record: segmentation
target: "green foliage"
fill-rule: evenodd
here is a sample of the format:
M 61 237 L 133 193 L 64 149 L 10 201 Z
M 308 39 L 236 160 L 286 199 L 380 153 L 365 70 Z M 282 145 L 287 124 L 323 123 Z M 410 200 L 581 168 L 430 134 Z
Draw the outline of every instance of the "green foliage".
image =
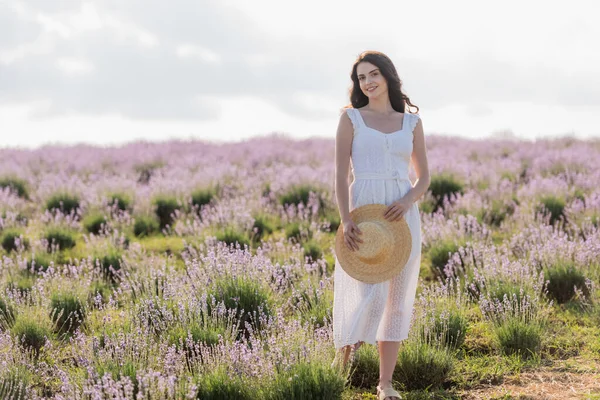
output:
M 330 253 L 325 253 L 324 255 L 324 259 L 326 263 L 325 270 L 326 268 L 325 274 L 329 276 L 330 276 L 334 273 L 335 265 L 335 258 L 334 254 Z
M 500 348 L 505 355 L 518 355 L 523 358 L 529 358 L 539 353 L 541 345 L 541 337 L 543 329 L 535 320 L 529 321 L 525 321 L 519 318 L 508 318 L 495 327 L 495 332 Z
M 13 229 L 6 229 L 2 234 L 1 240 L 3 249 L 8 252 L 17 251 L 17 246 L 14 239 L 19 239 L 23 233 L 19 230 Z M 29 240 L 24 236 L 21 243 L 25 249 L 29 248 Z
M 14 290 L 18 292 L 22 296 L 26 295 L 26 294 L 30 293 L 35 283 L 35 278 L 29 275 L 25 274 L 20 274 L 15 277 L 11 277 L 7 284 L 7 288 L 12 291 Z
M 312 232 L 309 228 L 305 223 L 295 222 L 291 222 L 285 226 L 285 232 L 286 238 L 295 240 L 299 242 L 304 238 L 311 239 L 312 237 Z
M 157 216 L 159 220 L 160 230 L 164 229 L 167 225 L 171 225 L 174 220 L 173 213 L 181 208 L 176 197 L 165 195 L 157 195 L 153 200 L 153 204 L 155 207 L 155 211 Z
M 282 370 L 278 371 L 274 380 L 268 389 L 268 393 L 263 397 L 270 400 L 293 400 L 316 399 L 340 399 L 345 386 L 345 379 L 333 369 L 319 364 L 302 362 L 291 366 L 288 370 Z
M 433 213 L 436 209 L 436 207 L 437 201 L 428 199 L 419 202 L 418 205 L 420 211 L 425 214 L 429 214 Z
M 565 303 L 571 300 L 575 297 L 575 288 L 583 292 L 584 296 L 588 297 L 590 292 L 586 284 L 586 277 L 575 265 L 572 261 L 560 261 L 560 260 L 544 269 L 545 280 L 548 281 L 547 291 L 549 296 L 560 304 Z
M 449 349 L 456 349 L 462 346 L 465 340 L 468 321 L 466 317 L 458 310 L 452 310 L 448 312 L 437 312 L 430 327 L 423 327 L 422 331 L 423 339 L 430 344 L 440 343 Z
M 489 297 L 493 300 L 497 300 L 502 303 L 505 297 L 509 300 L 516 300 L 516 306 L 518 310 L 520 308 L 524 297 L 534 295 L 533 293 L 530 293 L 530 289 L 521 285 L 521 284 L 504 279 L 498 278 L 494 279 L 488 279 L 486 289 L 489 294 Z
M 195 367 L 199 363 L 203 362 L 203 354 L 199 349 L 199 345 L 208 346 L 213 346 L 219 343 L 219 335 L 228 341 L 230 336 L 225 326 L 216 324 L 204 324 L 196 320 L 192 320 L 184 324 L 177 324 L 173 326 L 166 332 L 168 346 L 174 346 L 185 353 L 185 359 L 186 365 L 189 371 L 194 371 Z
M 435 200 L 434 212 L 443 207 L 444 198 L 450 198 L 455 195 L 464 193 L 464 184 L 452 175 L 445 173 L 431 175 L 429 190 Z
M 109 193 L 108 196 L 109 205 L 116 205 L 117 209 L 124 211 L 131 210 L 132 200 L 130 195 L 123 193 Z
M 15 194 L 19 197 L 25 199 L 29 198 L 28 190 L 28 186 L 26 181 L 20 178 L 13 176 L 5 176 L 0 178 L 0 188 L 3 189 L 8 188 L 11 192 Z
M 456 243 L 450 240 L 444 240 L 446 241 L 441 241 L 432 245 L 428 251 L 429 257 L 431 261 L 431 269 L 435 276 L 439 277 L 446 278 L 446 273 L 445 275 L 444 269 L 450 258 L 452 254 L 457 252 L 460 246 Z
M 115 249 L 110 249 L 106 254 L 97 257 L 98 261 L 100 265 L 102 276 L 104 280 L 112 284 L 119 282 L 120 274 L 119 276 L 122 266 L 122 254 L 119 250 Z
M 262 312 L 267 317 L 273 315 L 273 305 L 274 303 L 270 289 L 262 286 L 259 281 L 245 277 L 228 275 L 216 278 L 207 298 L 213 295 L 217 304 L 223 302 L 226 309 L 232 310 L 236 310 L 239 323 L 240 332 L 248 333 L 245 326 L 245 322 L 250 322 L 255 329 L 261 329 L 261 324 L 258 318 Z M 211 311 L 209 308 L 209 315 Z
M 148 184 L 156 169 L 158 169 L 164 166 L 164 162 L 160 160 L 153 160 L 155 161 L 150 161 L 139 164 L 134 167 L 134 170 L 139 174 L 138 183 L 144 184 Z
M 299 240 L 301 237 L 301 230 L 300 223 L 296 222 L 293 222 L 288 224 L 285 228 L 285 232 L 286 238 L 291 239 L 289 238 L 294 238 Z
M 46 209 L 50 211 L 57 209 L 63 213 L 67 215 L 76 210 L 80 207 L 80 201 L 78 196 L 65 192 L 57 192 L 50 197 L 46 202 Z
M 211 203 L 216 197 L 220 191 L 219 185 L 212 187 L 198 188 L 192 192 L 191 196 L 191 200 L 192 206 L 198 207 L 198 211 L 203 206 Z
M 284 205 L 289 204 L 293 204 L 297 206 L 302 202 L 305 206 L 309 200 L 310 191 L 317 192 L 317 189 L 309 185 L 304 185 L 293 185 L 287 189 L 284 193 L 280 194 L 279 197 L 280 204 Z
M 100 377 L 108 374 L 116 381 L 120 380 L 125 377 L 129 378 L 132 383 L 134 396 L 136 396 L 139 391 L 139 383 L 137 379 L 137 372 L 139 368 L 138 363 L 130 360 L 121 361 L 109 360 L 110 361 L 96 364 L 96 371 Z
M 290 187 L 278 196 L 279 203 L 284 206 L 293 204 L 293 205 L 297 206 L 302 203 L 306 206 L 308 204 L 311 192 L 315 193 L 318 197 L 319 210 L 319 214 L 322 215 L 326 212 L 325 207 L 326 203 L 321 190 L 318 188 L 309 184 L 297 184 Z
M 177 325 L 170 329 L 167 335 L 167 341 L 169 345 L 174 345 L 179 348 L 183 343 L 183 348 L 190 351 L 190 348 L 187 344 L 188 336 L 190 337 L 193 343 L 202 343 L 206 345 L 214 345 L 219 343 L 219 335 L 225 336 L 226 327 L 210 327 L 204 328 L 197 321 L 185 326 Z
M 17 317 L 15 322 L 11 329 L 11 333 L 17 340 L 22 347 L 28 351 L 33 351 L 34 355 L 38 355 L 40 350 L 44 345 L 47 338 L 52 338 L 52 333 L 45 321 L 42 321 L 34 315 L 29 313 L 20 313 Z
M 305 257 L 309 257 L 312 261 L 316 261 L 318 259 L 322 258 L 323 254 L 323 252 L 320 245 L 316 242 L 314 240 L 310 240 L 302 245 L 304 252 Z
M 198 386 L 197 399 L 208 400 L 223 400 L 228 399 L 251 400 L 257 398 L 252 389 L 239 375 L 229 375 L 224 367 L 213 368 L 210 372 L 201 375 L 197 378 L 196 385 Z
M 576 188 L 573 193 L 572 198 L 572 199 L 576 199 L 581 201 L 585 206 L 586 202 L 586 195 L 584 191 L 580 188 Z
M 510 181 L 508 182 L 516 183 L 517 181 L 517 177 L 513 172 L 507 171 L 503 171 L 500 176 L 501 181 L 503 179 Z
M 497 199 L 493 199 L 489 207 L 487 207 L 480 209 L 477 215 L 479 223 L 484 222 L 489 225 L 499 227 L 506 218 L 514 213 L 515 209 L 513 203 L 507 204 L 502 201 Z
M 95 213 L 89 215 L 85 217 L 83 221 L 83 225 L 87 232 L 97 235 L 100 233 L 103 228 L 103 225 L 106 225 L 107 221 L 106 216 L 102 213 Z
M 272 191 L 270 182 L 267 182 L 263 184 L 261 194 L 262 197 L 270 197 Z
M 564 209 L 565 207 L 565 201 L 562 199 L 553 195 L 549 195 L 541 198 L 540 203 L 536 208 L 536 212 L 541 213 L 547 216 L 548 214 L 550 217 L 550 224 L 553 225 L 557 222 L 565 219 Z
M 332 320 L 331 309 L 333 301 L 331 291 L 322 291 L 312 286 L 309 286 L 298 293 L 298 301 L 296 306 L 303 321 L 311 321 L 315 327 L 319 327 L 325 326 L 326 322 Z
M 54 226 L 47 229 L 44 234 L 44 238 L 48 241 L 48 251 L 51 251 L 52 246 L 58 246 L 58 249 L 61 250 L 69 249 L 75 247 L 76 243 L 76 234 L 66 228 L 59 226 Z
M 0 399 L 13 400 L 27 400 L 27 389 L 30 384 L 30 375 L 24 367 L 14 367 L 6 370 L 0 371 Z
M 379 378 L 379 355 L 376 346 L 372 346 L 363 344 L 356 352 L 354 363 L 353 362 L 350 378 L 350 383 L 353 387 L 357 387 L 367 389 L 377 386 Z
M 338 210 L 334 208 L 330 208 L 325 211 L 324 216 L 325 220 L 330 223 L 329 224 L 329 231 L 333 233 L 336 233 L 338 229 L 341 224 L 341 219 Z
M 139 237 L 149 236 L 159 231 L 159 223 L 157 219 L 152 216 L 140 215 L 135 218 L 134 229 L 134 236 Z
M 234 226 L 228 226 L 223 228 L 216 233 L 216 239 L 225 243 L 228 245 L 235 245 L 237 242 L 243 249 L 244 245 L 250 246 L 251 242 L 246 233 L 238 231 Z
M 495 336 L 493 330 L 493 326 L 486 321 L 481 320 L 477 321 L 469 321 L 468 330 L 466 333 L 465 340 L 462 347 L 466 352 L 462 354 L 469 354 L 477 357 L 491 354 L 494 352 Z
M 96 297 L 99 296 L 102 300 L 102 304 L 108 303 L 109 298 L 113 290 L 112 286 L 108 283 L 101 281 L 93 281 L 90 286 L 88 292 L 88 301 L 90 305 L 94 306 Z
M 0 331 L 3 331 L 13 326 L 15 319 L 15 313 L 14 309 L 4 298 L 0 297 Z
M 266 213 L 262 212 L 255 215 L 254 216 L 253 230 L 256 229 L 254 240 L 259 241 L 267 235 L 271 234 L 276 228 L 276 218 Z
M 54 325 L 54 329 L 58 334 L 73 333 L 78 329 L 85 320 L 86 314 L 85 303 L 80 300 L 76 295 L 69 291 L 54 292 L 51 297 L 51 311 L 50 315 Z
M 414 390 L 430 388 L 438 388 L 445 382 L 454 365 L 454 358 L 448 350 L 416 341 L 406 341 L 400 350 L 393 378 L 398 381 L 408 390 Z
M 138 304 L 135 305 L 135 309 L 134 311 L 136 320 L 143 330 L 156 336 L 161 336 L 171 327 L 173 320 L 173 308 L 170 302 L 160 297 L 156 296 L 141 299 Z
M 28 270 L 37 273 L 46 272 L 48 268 L 55 259 L 52 255 L 45 253 L 37 253 L 28 265 Z

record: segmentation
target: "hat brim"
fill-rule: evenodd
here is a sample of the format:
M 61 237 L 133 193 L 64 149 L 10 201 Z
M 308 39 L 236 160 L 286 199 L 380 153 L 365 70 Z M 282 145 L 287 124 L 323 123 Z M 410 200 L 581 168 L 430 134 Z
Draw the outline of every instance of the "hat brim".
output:
M 390 279 L 402 271 L 409 259 L 412 248 L 412 236 L 408 225 L 404 217 L 396 221 L 389 221 L 383 216 L 388 206 L 381 204 L 369 204 L 354 209 L 350 212 L 350 216 L 354 223 L 358 224 L 365 221 L 376 221 L 385 224 L 392 234 L 393 238 L 393 244 L 388 256 L 382 262 L 375 264 L 366 264 L 358 258 L 356 252 L 349 249 L 344 242 L 343 225 L 341 224 L 336 233 L 336 241 L 335 245 L 336 255 L 340 264 L 346 273 L 355 279 L 367 283 L 379 283 Z

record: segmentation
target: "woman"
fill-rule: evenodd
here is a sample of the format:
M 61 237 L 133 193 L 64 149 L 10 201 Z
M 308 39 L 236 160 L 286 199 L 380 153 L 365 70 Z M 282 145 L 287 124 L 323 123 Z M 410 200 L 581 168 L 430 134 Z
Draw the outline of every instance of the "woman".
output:
M 337 202 L 343 226 L 345 246 L 354 251 L 361 245 L 360 230 L 350 218 L 350 211 L 362 205 L 377 203 L 388 205 L 384 217 L 391 221 L 406 218 L 412 237 L 412 248 L 408 262 L 400 274 L 385 282 L 370 285 L 354 279 L 343 270 L 337 258 L 334 273 L 333 327 L 337 361 L 343 358 L 343 365 L 347 363 L 351 350 L 356 351 L 362 343 L 378 344 L 380 371 L 377 391 L 380 400 L 395 400 L 401 397 L 392 387 L 392 377 L 401 341 L 407 338 L 416 291 L 421 255 L 420 215 L 416 201 L 427 191 L 430 181 L 423 128 L 419 115 L 406 112 L 406 106 L 414 106 L 402 91 L 402 83 L 391 60 L 381 52 L 367 51 L 359 55 L 353 66 L 351 74 L 353 85 L 350 91 L 351 107 L 347 106 L 340 117 L 336 138 L 335 171 Z M 417 176 L 416 184 L 412 185 L 408 173 L 411 161 Z M 355 179 L 349 186 L 348 182 L 350 161 Z

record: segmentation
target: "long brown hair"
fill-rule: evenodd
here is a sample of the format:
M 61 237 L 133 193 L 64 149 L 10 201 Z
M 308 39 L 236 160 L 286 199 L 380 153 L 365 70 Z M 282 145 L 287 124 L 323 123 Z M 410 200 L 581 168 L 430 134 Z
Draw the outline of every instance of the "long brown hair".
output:
M 364 62 L 368 62 L 373 64 L 378 67 L 387 82 L 389 98 L 392 108 L 398 112 L 406 113 L 406 105 L 417 108 L 417 114 L 420 107 L 412 104 L 408 96 L 402 92 L 402 82 L 399 77 L 396 69 L 390 58 L 382 52 L 371 50 L 360 53 L 353 65 L 351 73 L 352 86 L 349 90 L 350 104 L 343 107 L 342 111 L 348 108 L 359 108 L 369 104 L 369 99 L 361 90 L 357 74 L 357 68 L 359 63 Z

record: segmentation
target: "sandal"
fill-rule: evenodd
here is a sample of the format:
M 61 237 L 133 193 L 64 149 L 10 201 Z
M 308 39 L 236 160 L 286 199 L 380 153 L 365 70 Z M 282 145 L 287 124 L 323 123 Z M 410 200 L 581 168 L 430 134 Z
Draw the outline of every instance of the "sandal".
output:
M 381 389 L 378 385 L 377 387 L 377 392 L 378 400 L 383 400 L 389 397 L 395 397 L 399 400 L 403 400 L 400 394 L 395 390 L 391 387 Z

